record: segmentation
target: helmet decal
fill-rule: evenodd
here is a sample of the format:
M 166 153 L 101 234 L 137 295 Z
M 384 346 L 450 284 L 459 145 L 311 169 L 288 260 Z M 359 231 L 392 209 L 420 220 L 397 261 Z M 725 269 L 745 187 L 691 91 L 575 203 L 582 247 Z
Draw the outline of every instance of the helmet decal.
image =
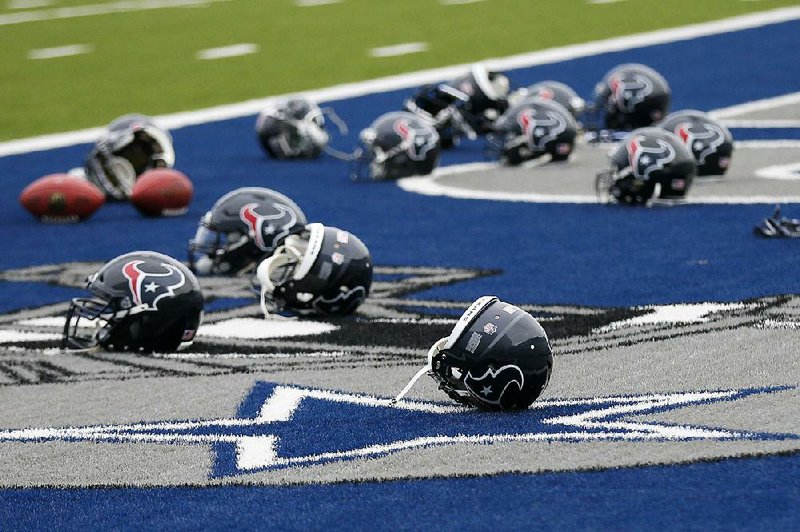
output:
M 665 165 L 676 159 L 676 150 L 668 143 L 661 139 L 655 139 L 656 146 L 647 146 L 641 143 L 647 139 L 641 135 L 634 135 L 627 147 L 630 166 L 634 176 L 639 179 L 649 180 L 651 172 L 663 169 Z
M 183 286 L 186 281 L 185 274 L 178 268 L 166 263 L 160 263 L 167 272 L 149 272 L 143 271 L 138 267 L 146 262 L 138 259 L 125 263 L 122 268 L 122 274 L 128 279 L 130 291 L 136 305 L 145 305 L 148 310 L 157 310 L 158 302 L 165 297 L 171 297 L 175 295 L 175 290 Z
M 365 287 L 359 285 L 338 294 L 335 297 L 328 299 L 323 296 L 318 297 L 314 302 L 314 307 L 323 311 L 323 313 L 329 313 L 332 308 L 342 306 L 341 310 L 345 310 L 359 306 L 361 302 L 365 300 L 367 296 L 367 291 Z
M 488 405 L 497 406 L 501 406 L 504 394 L 510 391 L 518 392 L 522 390 L 524 383 L 524 377 L 523 373 L 519 367 L 515 365 L 507 365 L 495 370 L 489 368 L 481 377 L 474 377 L 469 371 L 464 378 L 464 384 L 466 388 L 477 400 Z
M 704 164 L 707 157 L 715 153 L 725 140 L 725 136 L 722 130 L 717 126 L 711 123 L 699 122 L 681 122 L 675 126 L 675 133 L 690 149 L 694 154 L 700 164 Z
M 436 147 L 436 137 L 430 129 L 423 127 L 416 127 L 406 119 L 399 119 L 393 124 L 393 129 L 401 137 L 401 146 L 406 146 L 406 152 L 412 160 L 424 160 L 429 151 Z
M 624 79 L 618 74 L 611 77 L 609 81 L 609 86 L 613 96 L 613 100 L 620 111 L 627 112 L 633 112 L 636 105 L 643 101 L 646 97 L 652 93 L 653 89 L 652 81 L 646 77 L 639 74 L 634 74 Z
M 567 129 L 567 123 L 562 117 L 555 113 L 545 111 L 539 112 L 535 109 L 525 108 L 518 115 L 517 120 L 528 143 L 533 148 L 544 150 L 547 143 L 553 140 Z
M 555 94 L 550 88 L 546 87 L 539 87 L 534 93 L 537 97 L 548 100 L 555 100 Z
M 248 227 L 257 247 L 263 251 L 268 251 L 271 249 L 267 244 L 264 237 L 265 234 L 276 234 L 296 224 L 297 218 L 294 212 L 279 203 L 273 205 L 279 212 L 273 215 L 264 215 L 257 213 L 255 209 L 260 206 L 258 203 L 248 203 L 241 208 L 239 214 L 240 218 Z

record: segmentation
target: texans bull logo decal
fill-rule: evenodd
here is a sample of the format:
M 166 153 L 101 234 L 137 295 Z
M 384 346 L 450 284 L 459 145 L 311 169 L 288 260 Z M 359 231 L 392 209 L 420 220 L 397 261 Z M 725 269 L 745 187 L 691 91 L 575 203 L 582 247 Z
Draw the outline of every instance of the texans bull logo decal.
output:
M 645 137 L 637 135 L 628 143 L 628 154 L 630 166 L 635 177 L 639 179 L 648 180 L 653 172 L 663 169 L 665 165 L 673 161 L 676 157 L 675 149 L 668 143 L 661 139 L 655 139 L 655 146 L 643 144 Z
M 514 365 L 507 365 L 495 370 L 490 368 L 481 376 L 476 378 L 471 373 L 467 373 L 464 379 L 464 384 L 468 391 L 477 399 L 487 405 L 498 407 L 502 404 L 503 396 L 507 393 L 511 393 L 515 394 L 522 390 L 524 383 L 524 376 L 520 368 Z
M 416 127 L 406 120 L 398 120 L 393 127 L 394 131 L 401 137 L 401 146 L 404 146 L 409 157 L 413 160 L 424 160 L 430 150 L 436 147 L 436 139 L 432 130 L 424 127 Z
M 725 142 L 724 134 L 720 128 L 712 124 L 697 122 L 682 122 L 676 126 L 674 132 L 689 147 L 700 164 L 704 164 L 708 156 L 716 152 L 719 147 Z
M 144 271 L 139 267 L 146 262 L 142 260 L 133 260 L 123 265 L 122 274 L 128 279 L 130 291 L 136 305 L 143 305 L 149 310 L 157 310 L 159 301 L 166 297 L 171 297 L 175 295 L 175 291 L 186 283 L 185 274 L 179 269 L 169 264 L 164 263 L 160 264 L 164 271 L 160 272 L 150 272 Z
M 243 206 L 240 210 L 240 219 L 247 225 L 249 234 L 252 236 L 256 245 L 260 250 L 268 252 L 274 248 L 274 242 L 296 224 L 297 218 L 293 211 L 280 204 L 274 204 L 274 208 L 278 211 L 276 214 L 266 215 L 259 214 L 256 210 L 260 205 L 256 203 L 250 203 Z M 266 240 L 269 235 L 269 241 Z
M 619 76 L 613 76 L 609 81 L 609 86 L 613 96 L 613 100 L 620 111 L 629 112 L 633 112 L 636 105 L 644 100 L 653 90 L 653 86 L 650 80 L 643 76 L 634 74 L 629 77 L 622 78 Z
M 539 112 L 534 109 L 525 109 L 519 113 L 517 120 L 528 143 L 531 148 L 543 151 L 548 142 L 556 139 L 558 135 L 565 131 L 567 125 L 565 120 L 557 114 L 545 112 Z

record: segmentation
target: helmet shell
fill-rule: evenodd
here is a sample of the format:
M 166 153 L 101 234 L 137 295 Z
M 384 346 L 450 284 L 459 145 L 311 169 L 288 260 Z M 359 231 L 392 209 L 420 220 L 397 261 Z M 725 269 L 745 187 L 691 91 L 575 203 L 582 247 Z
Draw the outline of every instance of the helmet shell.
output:
M 566 160 L 573 151 L 577 134 L 577 125 L 575 119 L 566 108 L 554 101 L 531 96 L 522 100 L 507 111 L 495 122 L 494 130 L 489 137 L 489 143 L 499 149 L 504 163 L 515 165 L 536 158 L 549 153 L 554 161 Z
M 594 92 L 596 106 L 604 115 L 605 127 L 614 130 L 631 130 L 652 125 L 665 117 L 669 111 L 671 100 L 671 89 L 663 76 L 646 65 L 632 63 L 618 66 L 609 71 L 597 85 Z
M 308 225 L 305 232 L 299 236 L 303 239 L 304 249 L 301 257 L 293 259 L 288 274 L 279 279 L 273 279 L 274 291 L 268 296 L 275 308 L 292 314 L 330 316 L 345 316 L 353 313 L 369 294 L 372 282 L 373 264 L 369 250 L 361 240 L 350 232 L 334 227 L 314 223 Z M 276 273 L 267 271 L 267 275 Z
M 201 219 L 195 237 L 189 243 L 189 263 L 192 270 L 200 274 L 232 275 L 254 269 L 258 262 L 272 253 L 279 244 L 289 235 L 302 230 L 307 222 L 306 217 L 298 205 L 288 197 L 274 190 L 261 187 L 242 187 L 223 195 Z
M 329 136 L 325 129 L 325 119 L 322 111 L 316 103 L 304 98 L 295 98 L 281 102 L 262 111 L 257 118 L 255 129 L 261 146 L 270 157 L 278 159 L 310 159 L 319 157 L 329 142 Z
M 136 251 L 119 256 L 107 263 L 87 280 L 87 286 L 92 298 L 74 298 L 67 316 L 64 334 L 64 348 L 86 348 L 98 345 L 110 350 L 156 352 L 170 352 L 192 341 L 202 320 L 203 296 L 197 279 L 185 265 L 166 255 L 151 251 Z M 83 318 L 96 319 L 99 325 L 90 336 L 83 336 L 78 322 Z
M 660 188 L 659 198 L 665 200 L 682 200 L 686 197 L 696 174 L 696 163 L 692 154 L 682 141 L 670 132 L 658 127 L 634 129 L 610 154 L 610 193 L 615 202 L 624 204 L 641 205 L 648 203 L 655 191 L 656 185 Z
M 462 403 L 489 410 L 514 410 L 528 408 L 548 385 L 552 372 L 554 360 L 552 349 L 545 331 L 536 319 L 525 311 L 494 296 L 485 296 L 475 301 L 460 318 L 441 350 L 432 357 L 430 373 L 448 395 Z
M 368 165 L 369 178 L 374 180 L 395 179 L 416 175 L 428 175 L 438 166 L 441 151 L 439 135 L 430 122 L 410 112 L 401 111 L 386 113 L 377 118 L 369 127 L 362 130 L 360 137 L 363 147 L 362 164 Z
M 697 176 L 717 175 L 724 175 L 729 168 L 734 148 L 732 135 L 728 128 L 705 113 L 695 110 L 684 110 L 671 113 L 658 125 L 680 138 L 692 152 L 697 162 Z

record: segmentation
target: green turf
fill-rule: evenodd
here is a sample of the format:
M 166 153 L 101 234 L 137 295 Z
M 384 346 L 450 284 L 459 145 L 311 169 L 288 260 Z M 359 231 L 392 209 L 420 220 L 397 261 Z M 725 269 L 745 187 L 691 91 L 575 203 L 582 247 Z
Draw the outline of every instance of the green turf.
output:
M 497 57 L 798 4 L 797 0 L 762 0 L 758 2 L 735 0 L 631 0 L 594 6 L 582 0 L 492 0 L 462 5 L 442 5 L 435 0 L 345 0 L 341 3 L 302 8 L 290 0 L 231 0 L 200 7 L 186 7 L 0 25 L 0 140 L 98 126 L 123 113 L 134 111 L 157 115 L 382 76 Z M 252 55 L 209 61 L 195 60 L 197 50 L 241 43 L 258 43 L 261 51 Z M 95 49 L 89 54 L 43 60 L 27 59 L 29 50 L 87 43 Z M 370 48 L 417 41 L 429 42 L 429 51 L 402 56 L 376 59 L 366 53 Z M 102 3 L 96 0 L 55 1 L 57 7 Z M 4 1 L 0 17 L 21 11 L 8 9 Z

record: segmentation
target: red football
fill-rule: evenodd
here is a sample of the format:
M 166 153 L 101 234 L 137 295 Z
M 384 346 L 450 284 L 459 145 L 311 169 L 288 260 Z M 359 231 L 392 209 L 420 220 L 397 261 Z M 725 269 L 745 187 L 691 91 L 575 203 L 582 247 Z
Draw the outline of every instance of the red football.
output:
M 193 195 L 193 185 L 187 176 L 181 172 L 173 169 L 160 168 L 146 171 L 136 180 L 130 198 L 134 206 L 143 214 L 147 216 L 173 216 L 183 214 L 187 211 Z
M 82 177 L 60 173 L 43 176 L 28 185 L 21 193 L 19 199 L 23 207 L 43 222 L 64 223 L 81 221 L 87 219 L 105 203 L 105 195 L 93 184 Z

